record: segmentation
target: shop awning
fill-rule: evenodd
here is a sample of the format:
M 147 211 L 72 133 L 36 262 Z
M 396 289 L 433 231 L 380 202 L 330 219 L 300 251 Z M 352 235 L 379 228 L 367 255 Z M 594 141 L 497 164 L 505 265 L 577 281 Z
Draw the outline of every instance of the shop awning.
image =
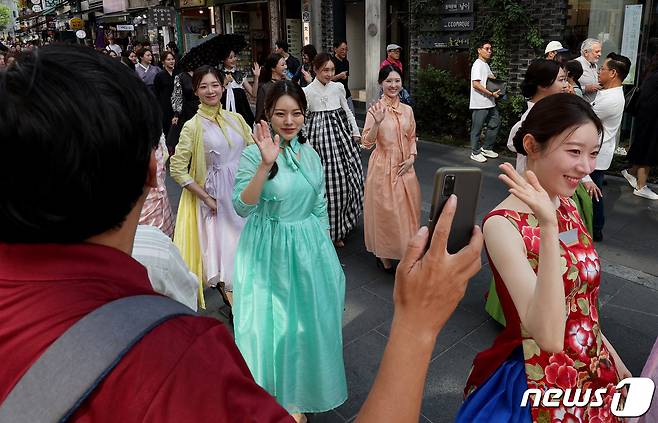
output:
M 96 15 L 96 22 L 103 23 L 116 23 L 127 22 L 129 17 L 132 15 L 128 12 L 115 12 L 113 13 L 105 14 L 100 16 Z

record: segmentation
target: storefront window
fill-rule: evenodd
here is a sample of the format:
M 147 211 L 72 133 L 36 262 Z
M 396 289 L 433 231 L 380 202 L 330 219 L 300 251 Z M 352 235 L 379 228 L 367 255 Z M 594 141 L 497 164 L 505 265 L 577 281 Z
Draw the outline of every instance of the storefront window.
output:
M 203 42 L 207 36 L 211 33 L 211 16 L 209 9 L 204 7 L 198 8 L 189 8 L 181 9 L 181 24 L 183 31 L 184 50 L 188 51 Z
M 595 38 L 602 41 L 602 59 L 611 52 L 621 53 L 629 57 L 633 66 L 631 74 L 625 83 L 630 84 L 635 83 L 636 67 L 640 59 L 640 33 L 642 18 L 644 12 L 645 2 L 641 0 L 568 0 L 567 24 L 564 42 L 574 55 L 580 55 L 580 46 L 586 38 Z
M 229 34 L 233 33 L 243 35 L 247 44 L 246 48 L 238 54 L 238 68 L 245 70 L 250 69 L 253 62 L 257 61 L 263 64 L 271 49 L 269 21 L 268 3 L 265 1 L 262 2 L 224 5 L 224 13 L 225 31 Z

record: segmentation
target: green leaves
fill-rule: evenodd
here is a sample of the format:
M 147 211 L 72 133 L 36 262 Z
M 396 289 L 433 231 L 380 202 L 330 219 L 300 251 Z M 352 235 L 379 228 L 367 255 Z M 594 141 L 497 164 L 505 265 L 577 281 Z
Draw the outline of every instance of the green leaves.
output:
M 575 360 L 574 363 L 574 367 L 577 369 L 579 369 L 586 366 L 586 364 L 578 360 Z
M 540 349 L 537 344 L 533 339 L 526 339 L 522 341 L 524 356 L 525 361 L 537 355 L 540 355 Z
M 551 423 L 552 421 L 549 410 L 544 409 L 540 411 L 538 416 L 537 423 Z
M 414 98 L 416 102 L 415 113 L 416 122 L 420 130 L 424 132 L 432 132 L 438 134 L 465 134 L 468 128 L 467 122 L 470 117 L 469 104 L 469 85 L 467 81 L 456 78 L 448 71 L 429 66 L 425 69 L 419 68 L 417 72 L 417 81 L 414 91 Z M 436 108 L 440 106 L 440 114 Z
M 533 228 L 537 227 L 539 223 L 536 217 L 532 214 L 531 213 L 528 217 L 527 222 L 528 226 L 533 227 Z
M 578 298 L 577 300 L 577 304 L 582 314 L 587 316 L 590 314 L 589 307 L 589 302 L 587 299 L 583 298 Z
M 579 271 L 577 267 L 573 265 L 569 268 L 569 272 L 567 276 L 567 279 L 574 281 L 578 278 Z
M 8 29 L 11 23 L 11 11 L 9 7 L 3 4 L 0 4 L 0 30 Z
M 491 62 L 491 68 L 497 77 L 506 79 L 508 75 L 508 66 L 510 62 L 510 53 L 509 40 L 519 33 L 524 34 L 527 45 L 533 49 L 539 50 L 545 45 L 537 23 L 531 18 L 533 17 L 521 0 L 481 0 L 482 5 L 487 8 L 487 19 L 483 19 L 480 25 L 473 34 L 477 40 L 490 38 L 493 44 L 494 52 Z
M 536 365 L 526 364 L 526 372 L 528 376 L 529 379 L 534 380 L 542 380 L 544 377 L 544 371 L 541 365 Z
M 588 284 L 585 282 L 586 283 L 582 283 L 582 285 L 578 291 L 578 294 L 582 294 L 586 293 L 588 288 Z

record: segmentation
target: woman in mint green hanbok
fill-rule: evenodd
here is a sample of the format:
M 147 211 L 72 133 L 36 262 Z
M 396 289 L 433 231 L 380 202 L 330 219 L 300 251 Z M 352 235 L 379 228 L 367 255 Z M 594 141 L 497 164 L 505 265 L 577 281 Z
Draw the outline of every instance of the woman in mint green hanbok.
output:
M 279 81 L 269 90 L 265 103 L 265 110 L 273 129 L 264 121 L 256 124 L 254 139 L 257 143 L 244 149 L 236 177 L 232 202 L 238 214 L 247 218 L 239 243 L 234 266 L 234 318 L 235 340 L 256 381 L 299 421 L 305 421 L 304 413 L 316 413 L 330 410 L 342 404 L 347 398 L 342 342 L 342 316 L 344 301 L 345 278 L 330 237 L 323 169 L 318 155 L 301 134 L 307 103 L 303 92 L 299 86 L 289 81 Z

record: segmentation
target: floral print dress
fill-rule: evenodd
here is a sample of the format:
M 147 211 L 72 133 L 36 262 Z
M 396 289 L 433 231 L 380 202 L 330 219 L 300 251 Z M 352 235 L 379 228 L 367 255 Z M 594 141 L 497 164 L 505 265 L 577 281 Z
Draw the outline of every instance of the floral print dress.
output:
M 499 335 L 491 348 L 477 355 L 464 393 L 469 396 L 479 387 L 486 384 L 488 380 L 510 357 L 515 351 L 522 350 L 527 388 L 538 389 L 544 392 L 550 388 L 571 389 L 570 400 L 575 396 L 575 389 L 607 389 L 602 406 L 595 406 L 591 401 L 585 406 L 546 408 L 541 405 L 530 410 L 533 422 L 569 423 L 588 422 L 595 423 L 620 421 L 609 411 L 618 379 L 615 363 L 603 341 L 598 312 L 598 299 L 600 279 L 600 262 L 592 242 L 572 200 L 561 197 L 557 213 L 560 236 L 561 269 L 566 297 L 565 309 L 567 316 L 563 351 L 556 353 L 543 352 L 521 325 L 520 319 L 509 293 L 496 268 L 489 258 L 495 281 L 508 325 Z M 503 216 L 517 228 L 523 237 L 529 263 L 536 273 L 538 269 L 539 259 L 540 229 L 536 217 L 532 214 L 508 210 L 494 210 L 485 217 L 484 221 L 493 216 Z

